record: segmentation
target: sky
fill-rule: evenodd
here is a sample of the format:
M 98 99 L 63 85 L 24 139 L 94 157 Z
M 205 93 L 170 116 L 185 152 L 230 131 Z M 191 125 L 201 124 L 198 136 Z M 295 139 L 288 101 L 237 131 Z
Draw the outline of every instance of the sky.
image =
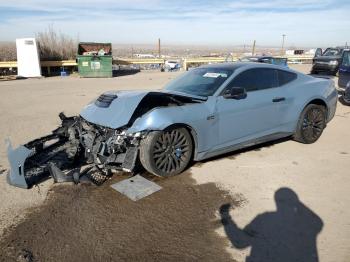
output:
M 37 32 L 44 31 L 50 26 L 61 32 L 83 41 L 98 41 L 122 44 L 146 44 L 155 43 L 159 37 L 164 44 L 226 45 L 235 45 L 252 44 L 253 40 L 257 40 L 257 45 L 264 46 L 280 46 L 282 41 L 282 35 L 286 34 L 286 46 L 320 47 L 344 45 L 347 41 L 350 45 L 350 0 L 271 0 L 267 1 L 247 0 L 167 0 L 30 0 L 0 0 L 0 41 L 12 41 L 17 38 L 26 37 L 33 37 Z

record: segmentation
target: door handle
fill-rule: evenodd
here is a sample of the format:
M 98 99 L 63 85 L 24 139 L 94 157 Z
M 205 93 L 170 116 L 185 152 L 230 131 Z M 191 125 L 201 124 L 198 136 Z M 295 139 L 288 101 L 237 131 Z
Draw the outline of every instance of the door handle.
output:
M 207 120 L 211 120 L 215 119 L 215 115 L 209 115 L 208 117 L 207 115 Z
M 276 97 L 272 99 L 272 102 L 279 102 L 284 101 L 287 99 L 284 97 Z

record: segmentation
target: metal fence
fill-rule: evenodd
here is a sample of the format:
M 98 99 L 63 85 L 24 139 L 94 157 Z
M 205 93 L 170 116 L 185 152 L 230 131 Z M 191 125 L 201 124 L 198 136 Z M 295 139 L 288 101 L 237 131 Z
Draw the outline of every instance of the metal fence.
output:
M 238 57 L 232 57 L 228 58 L 222 57 L 200 57 L 196 58 L 188 58 L 182 59 L 183 63 L 183 69 L 186 70 L 191 66 L 196 65 L 215 63 L 230 62 L 234 62 L 238 60 Z M 160 64 L 158 65 L 164 64 L 167 59 L 151 58 L 153 59 L 119 59 L 113 60 L 113 64 L 120 65 L 129 65 L 136 64 L 134 65 L 151 64 Z M 41 67 L 46 67 L 49 75 L 50 75 L 50 68 L 55 67 L 73 67 L 77 66 L 76 60 L 63 60 L 61 61 L 41 61 Z M 298 56 L 294 55 L 292 56 L 283 56 L 288 59 L 288 63 L 312 63 L 313 55 L 302 55 Z M 0 62 L 0 68 L 13 68 L 17 67 L 17 61 L 6 61 L 4 62 Z

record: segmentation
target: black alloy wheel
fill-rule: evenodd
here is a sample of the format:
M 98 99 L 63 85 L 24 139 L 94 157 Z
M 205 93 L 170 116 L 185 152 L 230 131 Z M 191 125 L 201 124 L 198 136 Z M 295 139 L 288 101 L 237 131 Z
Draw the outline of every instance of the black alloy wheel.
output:
M 141 143 L 140 152 L 140 158 L 141 162 L 146 169 L 147 170 L 152 173 L 159 176 L 172 176 L 181 173 L 187 166 L 191 160 L 193 149 L 193 145 L 191 137 L 189 133 L 186 129 L 181 127 L 182 128 L 174 128 L 169 130 L 153 132 L 148 135 Z
M 322 133 L 326 125 L 326 108 L 320 105 L 310 104 L 303 111 L 300 117 L 297 129 L 294 138 L 297 141 L 308 144 L 313 143 L 318 140 Z

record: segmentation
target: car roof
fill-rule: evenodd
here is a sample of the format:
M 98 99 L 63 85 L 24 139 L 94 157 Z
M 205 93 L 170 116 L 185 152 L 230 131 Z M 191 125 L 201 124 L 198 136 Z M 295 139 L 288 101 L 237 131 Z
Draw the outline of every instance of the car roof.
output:
M 272 56 L 263 55 L 259 56 L 245 56 L 241 58 L 252 59 L 257 59 L 270 58 L 274 58 Z
M 264 68 L 268 67 L 289 71 L 292 71 L 287 68 L 286 68 L 276 65 L 264 63 L 250 62 L 233 62 L 229 63 L 221 63 L 205 65 L 198 67 L 201 68 L 213 68 L 218 69 L 235 70 L 239 68 Z

